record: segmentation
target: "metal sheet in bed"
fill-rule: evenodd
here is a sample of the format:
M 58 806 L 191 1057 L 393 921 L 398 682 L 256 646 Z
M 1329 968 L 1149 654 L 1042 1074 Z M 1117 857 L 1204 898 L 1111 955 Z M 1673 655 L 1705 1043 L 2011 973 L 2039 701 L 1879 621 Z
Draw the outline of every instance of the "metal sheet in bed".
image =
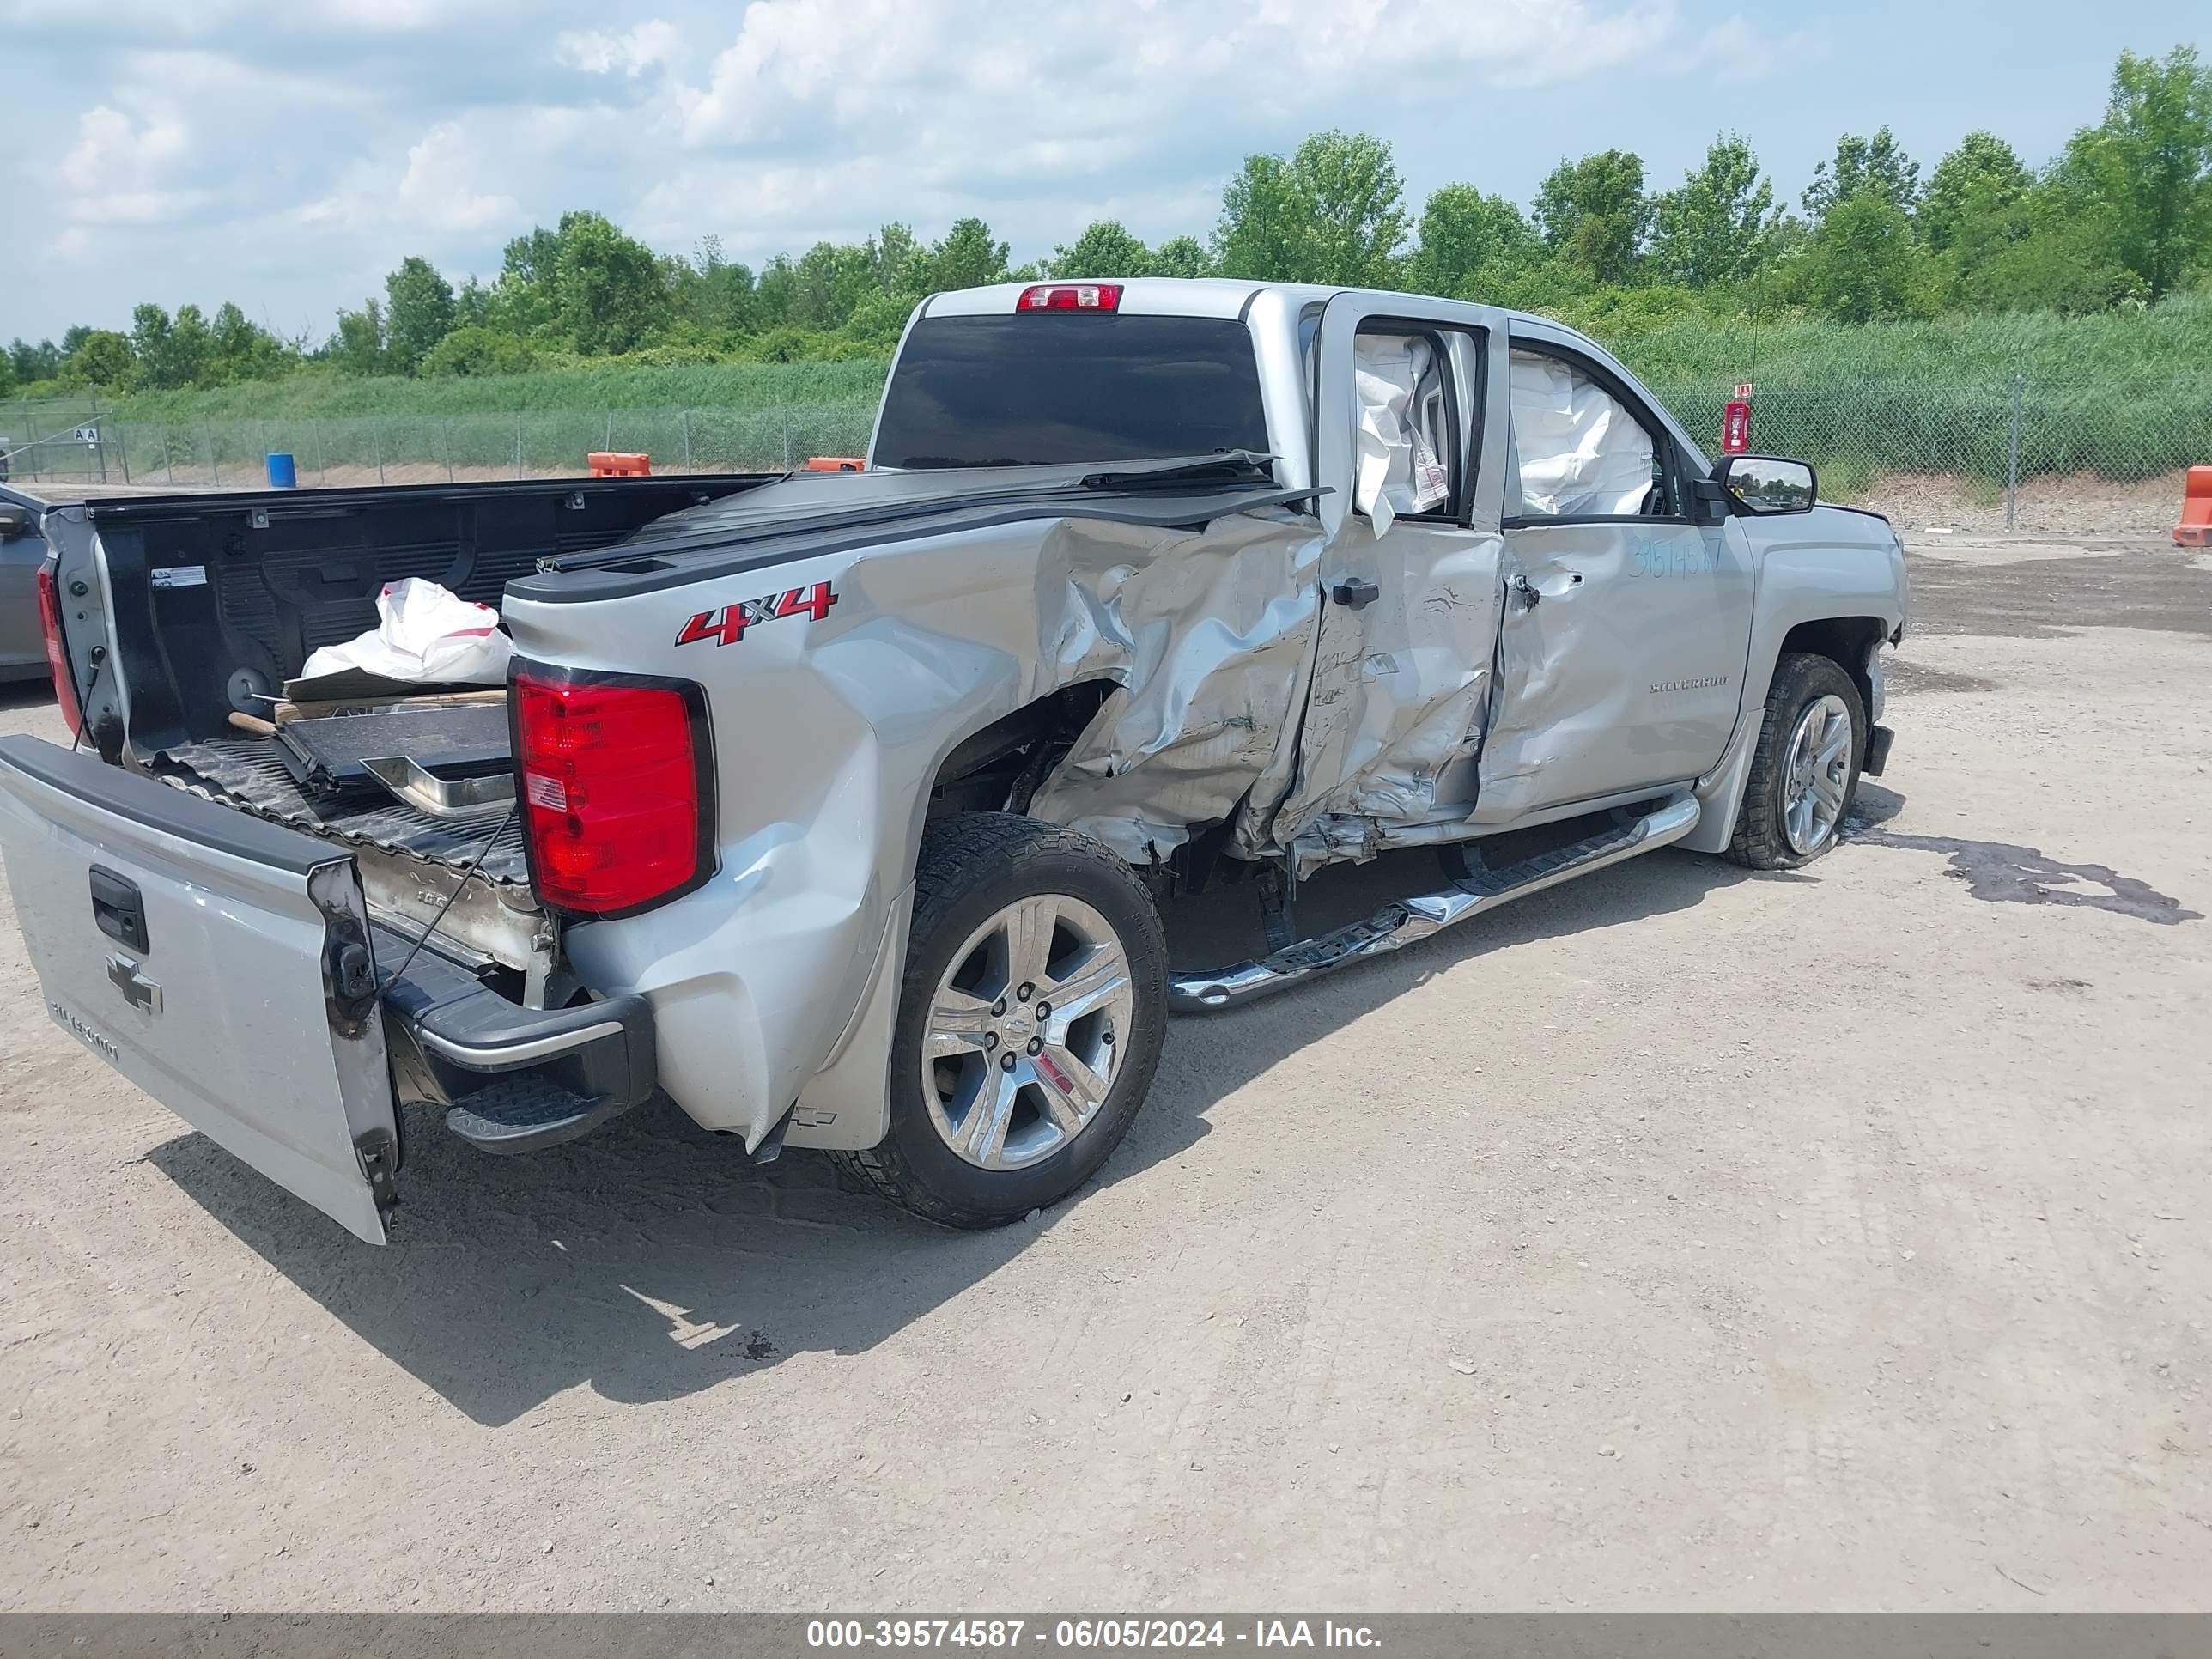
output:
M 366 797 L 317 805 L 307 800 L 287 769 L 274 740 L 262 738 L 202 741 L 165 751 L 156 759 L 155 774 L 171 784 L 207 793 L 254 813 L 308 831 L 458 867 L 467 866 L 507 812 L 503 805 L 447 821 L 433 817 L 387 796 L 380 800 Z M 520 824 L 509 823 L 483 855 L 481 873 L 493 881 L 526 884 L 527 874 Z
M 428 771 L 449 776 L 479 775 L 489 770 L 505 770 L 509 755 L 508 713 L 504 702 L 459 704 L 433 709 L 400 706 L 348 715 L 297 720 L 281 728 L 277 741 L 291 750 L 316 778 L 337 786 L 375 791 L 381 787 L 362 763 L 365 760 L 406 757 Z

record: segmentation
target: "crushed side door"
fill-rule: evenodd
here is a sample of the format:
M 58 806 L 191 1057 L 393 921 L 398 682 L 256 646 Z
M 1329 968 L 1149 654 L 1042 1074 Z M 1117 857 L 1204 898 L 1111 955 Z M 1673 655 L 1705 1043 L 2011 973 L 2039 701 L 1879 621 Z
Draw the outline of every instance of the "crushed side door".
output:
M 1341 295 L 1325 309 L 1319 337 L 1318 477 L 1346 477 L 1350 487 L 1322 501 L 1330 536 L 1322 560 L 1320 641 L 1299 742 L 1297 776 L 1268 827 L 1271 845 L 1292 850 L 1301 867 L 1425 840 L 1450 839 L 1474 803 L 1474 765 L 1483 738 L 1500 609 L 1499 443 L 1488 414 L 1501 388 L 1489 341 L 1504 336 L 1485 308 L 1424 301 L 1417 316 L 1381 296 Z

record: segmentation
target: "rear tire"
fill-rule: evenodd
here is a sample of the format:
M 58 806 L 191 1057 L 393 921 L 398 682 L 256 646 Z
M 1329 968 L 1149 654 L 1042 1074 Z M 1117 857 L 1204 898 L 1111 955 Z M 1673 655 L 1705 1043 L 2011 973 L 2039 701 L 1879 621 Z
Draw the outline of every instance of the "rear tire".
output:
M 1855 796 L 1869 732 L 1863 701 L 1850 678 L 1832 658 L 1792 652 L 1779 658 L 1765 704 L 1765 717 L 1729 850 L 1729 858 L 1753 870 L 1799 868 L 1833 848 Z
M 873 1150 L 838 1155 L 846 1168 L 894 1203 L 932 1221 L 969 1229 L 1003 1224 L 1068 1195 L 1096 1173 L 1123 1137 L 1148 1091 L 1165 1033 L 1167 950 L 1156 908 L 1133 871 L 1103 843 L 1064 828 L 1011 814 L 962 815 L 929 826 L 921 851 L 908 951 L 889 1065 L 890 1130 Z

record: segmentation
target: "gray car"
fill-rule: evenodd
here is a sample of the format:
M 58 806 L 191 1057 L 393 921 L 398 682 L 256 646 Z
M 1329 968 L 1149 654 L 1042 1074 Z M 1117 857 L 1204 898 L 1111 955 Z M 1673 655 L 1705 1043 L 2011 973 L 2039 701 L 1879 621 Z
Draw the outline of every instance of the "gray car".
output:
M 52 1018 L 217 1141 L 369 1240 L 386 1237 L 410 1100 L 479 1149 L 510 1154 L 573 1139 L 657 1091 L 757 1158 L 821 1147 L 914 1212 L 955 1225 L 991 1225 L 1066 1196 L 1101 1166 L 1143 1104 L 1170 1013 L 1211 1015 L 1364 962 L 1556 884 L 1669 846 L 1789 869 L 1832 848 L 1860 777 L 1884 767 L 1883 659 L 1906 623 L 1903 549 L 1881 516 L 1822 503 L 1805 462 L 1734 455 L 1717 464 L 1602 347 L 1550 319 L 1419 295 L 1237 282 L 1142 279 L 999 286 L 932 296 L 908 321 L 862 472 L 562 481 L 97 501 L 52 511 L 67 714 L 86 748 L 0 738 L 0 848 Z M 347 714 L 349 696 L 296 684 L 307 653 L 373 626 L 384 582 L 422 576 L 498 610 L 515 653 L 502 716 L 478 693 Z M 1302 926 L 1299 884 L 1319 866 L 1429 848 L 1441 867 L 1386 908 L 1344 927 Z M 1160 908 L 1227 880 L 1252 892 L 1263 946 L 1244 961 L 1169 965 Z M 1501 1018 L 1536 993 L 1501 986 Z
M 46 678 L 49 672 L 36 597 L 36 574 L 48 551 L 40 531 L 45 504 L 21 490 L 0 483 L 0 683 Z

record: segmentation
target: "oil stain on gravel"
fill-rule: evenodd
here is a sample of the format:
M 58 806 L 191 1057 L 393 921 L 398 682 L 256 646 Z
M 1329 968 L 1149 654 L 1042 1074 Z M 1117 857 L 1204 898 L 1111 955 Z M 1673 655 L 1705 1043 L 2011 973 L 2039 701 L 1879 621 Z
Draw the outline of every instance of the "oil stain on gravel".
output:
M 1896 656 L 1887 664 L 1887 675 L 1889 689 L 1899 691 L 1986 692 L 1998 689 L 1996 682 L 1984 678 L 1933 666 L 1906 656 Z
M 1853 842 L 1906 850 L 1942 853 L 1951 860 L 1950 876 L 1966 883 L 1972 897 L 1994 902 L 2084 906 L 2166 926 L 2201 918 L 2201 913 L 2183 908 L 2178 900 L 2100 864 L 2063 864 L 2026 846 L 1948 837 L 1900 834 L 1876 827 L 1856 828 L 1849 836 Z

